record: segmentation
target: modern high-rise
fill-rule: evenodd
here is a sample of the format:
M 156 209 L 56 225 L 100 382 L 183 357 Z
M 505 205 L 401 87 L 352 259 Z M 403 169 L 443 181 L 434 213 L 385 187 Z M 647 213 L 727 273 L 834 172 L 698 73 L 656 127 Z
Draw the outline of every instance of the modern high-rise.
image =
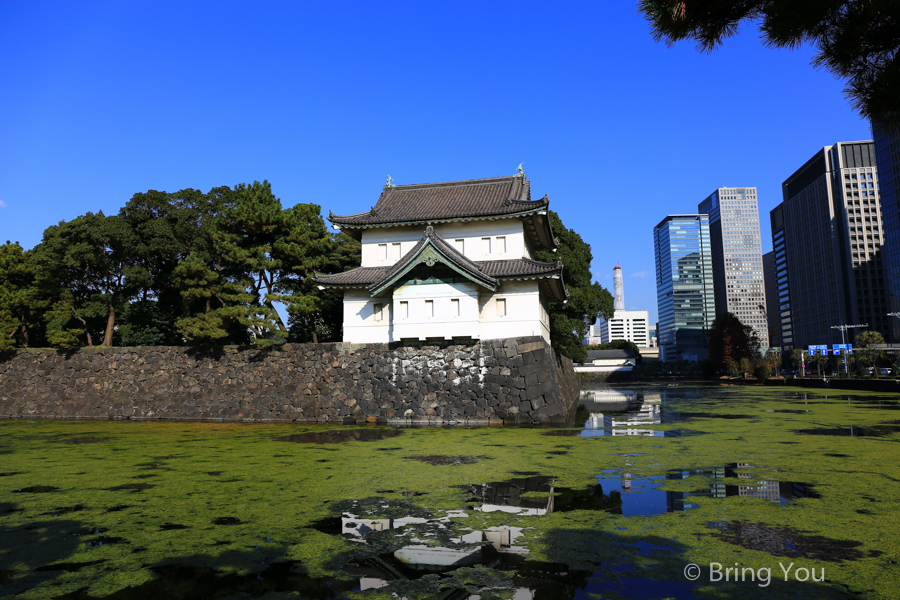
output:
M 892 130 L 872 125 L 877 166 L 878 188 L 882 214 L 884 243 L 882 247 L 883 255 L 883 265 L 888 302 L 889 312 L 900 312 L 900 129 Z M 900 319 L 891 318 L 889 322 L 890 342 L 895 343 L 900 342 Z
M 783 204 L 780 204 L 770 212 L 770 220 L 773 242 L 774 282 L 771 286 L 767 284 L 767 297 L 777 309 L 775 323 L 770 315 L 771 330 L 778 332 L 769 334 L 773 337 L 777 337 L 778 343 L 772 347 L 779 347 L 784 351 L 789 351 L 794 347 L 793 336 L 793 327 L 791 317 L 791 305 L 787 256 L 785 237 L 784 213 Z
M 783 183 L 783 202 L 771 212 L 779 298 L 787 298 L 786 308 L 782 308 L 782 345 L 801 348 L 809 345 L 841 343 L 841 333 L 831 327 L 843 324 L 868 324 L 867 329 L 887 334 L 889 326 L 888 306 L 881 252 L 884 239 L 874 145 L 872 141 L 842 142 L 824 147 Z M 858 329 L 845 340 L 851 342 Z M 780 267 L 781 251 L 784 261 Z
M 731 313 L 737 316 L 741 323 L 752 328 L 764 349 L 769 347 L 765 292 L 758 210 L 757 189 L 753 187 L 721 187 L 698 204 L 698 212 L 709 215 L 710 241 L 713 270 L 715 301 L 717 315 Z
M 658 333 L 661 360 L 701 360 L 707 358 L 707 338 L 716 313 L 713 283 L 713 273 L 710 247 L 709 218 L 707 214 L 669 215 L 653 229 L 659 322 Z
M 781 349 L 782 345 L 780 322 L 780 314 L 777 290 L 778 289 L 776 265 L 775 260 L 775 253 L 774 250 L 762 255 L 764 277 L 766 296 L 766 316 L 769 339 L 769 346 L 772 348 Z

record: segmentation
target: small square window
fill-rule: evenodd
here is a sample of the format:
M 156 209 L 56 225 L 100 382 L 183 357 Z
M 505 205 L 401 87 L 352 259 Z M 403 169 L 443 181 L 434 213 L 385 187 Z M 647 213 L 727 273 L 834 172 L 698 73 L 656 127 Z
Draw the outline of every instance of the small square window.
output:
M 500 317 L 506 316 L 506 300 L 501 298 L 496 300 L 496 306 L 497 316 Z
M 483 254 L 487 255 L 491 255 L 491 237 L 483 237 L 482 240 L 482 248 Z
M 388 249 L 387 244 L 378 244 L 379 257 L 381 261 L 386 261 L 387 259 L 388 253 L 387 255 Z

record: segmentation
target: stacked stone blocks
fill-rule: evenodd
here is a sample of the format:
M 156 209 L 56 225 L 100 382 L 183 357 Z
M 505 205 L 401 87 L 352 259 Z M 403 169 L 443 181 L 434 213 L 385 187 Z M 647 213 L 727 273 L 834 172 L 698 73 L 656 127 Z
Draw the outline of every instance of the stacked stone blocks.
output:
M 573 413 L 578 396 L 578 383 L 570 360 L 557 355 L 540 336 L 457 344 L 452 343 L 392 344 L 288 344 L 267 350 L 230 346 L 212 349 L 176 347 L 89 348 L 69 353 L 48 349 L 25 349 L 0 356 L 0 418 L 181 419 L 234 421 L 367 422 L 402 424 L 509 424 L 564 423 Z

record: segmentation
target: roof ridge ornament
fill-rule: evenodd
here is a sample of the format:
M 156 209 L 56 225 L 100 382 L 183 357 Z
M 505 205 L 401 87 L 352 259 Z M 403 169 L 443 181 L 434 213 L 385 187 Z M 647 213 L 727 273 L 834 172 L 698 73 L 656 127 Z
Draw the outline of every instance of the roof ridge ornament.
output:
M 520 163 L 518 167 L 517 168 L 517 173 L 513 176 L 520 177 L 524 177 L 525 173 L 523 167 L 524 163 Z
M 397 186 L 394 184 L 392 184 L 393 179 L 388 173 L 387 178 L 387 180 L 385 186 L 391 188 Z

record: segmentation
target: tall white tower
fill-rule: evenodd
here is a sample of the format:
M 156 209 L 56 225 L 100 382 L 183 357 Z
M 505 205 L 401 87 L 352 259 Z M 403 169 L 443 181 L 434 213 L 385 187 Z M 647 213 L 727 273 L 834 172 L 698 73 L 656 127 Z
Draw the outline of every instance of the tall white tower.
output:
M 621 267 L 617 265 L 614 268 L 614 310 L 625 310 L 623 279 Z

